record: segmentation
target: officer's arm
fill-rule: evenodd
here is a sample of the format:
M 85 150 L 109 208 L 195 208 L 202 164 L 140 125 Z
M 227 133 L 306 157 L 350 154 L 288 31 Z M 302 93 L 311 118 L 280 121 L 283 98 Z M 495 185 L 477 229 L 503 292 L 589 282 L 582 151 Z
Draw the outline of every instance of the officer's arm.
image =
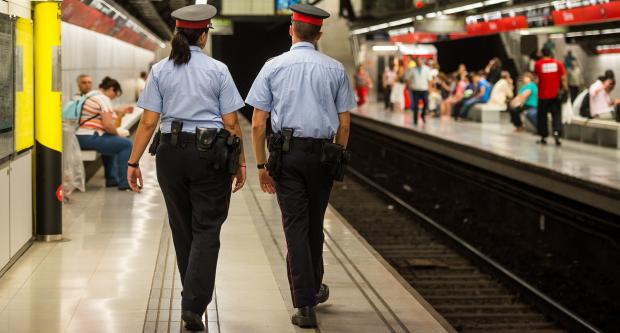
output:
M 239 124 L 237 112 L 231 112 L 222 116 L 223 120 L 224 126 L 226 130 L 240 138 L 241 140 L 240 159 L 239 159 L 241 166 L 246 164 L 245 160 L 245 156 L 243 148 L 243 143 L 242 132 Z
M 268 112 L 255 108 L 253 113 L 252 122 L 252 132 L 253 146 L 256 160 L 257 164 L 265 164 L 267 159 L 265 147 L 266 137 L 266 123 L 269 116 Z
M 160 113 L 155 112 L 145 109 L 143 114 L 142 114 L 136 134 L 134 143 L 131 155 L 129 159 L 129 163 L 138 163 L 146 148 L 149 143 L 158 124 L 160 117 Z
M 335 139 L 336 143 L 342 146 L 346 149 L 348 144 L 350 129 L 350 112 L 339 113 L 339 126 L 336 135 Z

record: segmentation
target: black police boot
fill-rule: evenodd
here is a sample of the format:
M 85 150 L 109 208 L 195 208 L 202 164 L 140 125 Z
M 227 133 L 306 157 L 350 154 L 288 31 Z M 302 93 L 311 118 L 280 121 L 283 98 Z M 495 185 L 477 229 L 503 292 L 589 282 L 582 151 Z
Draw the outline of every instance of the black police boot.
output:
M 292 324 L 296 325 L 302 328 L 314 328 L 318 326 L 316 317 L 315 308 L 314 306 L 308 306 L 296 309 L 296 313 L 292 317 Z
M 326 302 L 329 298 L 329 288 L 326 284 L 322 284 L 316 296 L 317 302 L 317 304 L 320 304 Z
M 555 132 L 554 133 L 554 137 L 556 146 L 561 146 L 561 143 L 559 133 Z
M 193 312 L 188 310 L 184 310 L 182 313 L 182 318 L 185 323 L 185 328 L 190 331 L 204 331 L 205 327 L 201 316 Z

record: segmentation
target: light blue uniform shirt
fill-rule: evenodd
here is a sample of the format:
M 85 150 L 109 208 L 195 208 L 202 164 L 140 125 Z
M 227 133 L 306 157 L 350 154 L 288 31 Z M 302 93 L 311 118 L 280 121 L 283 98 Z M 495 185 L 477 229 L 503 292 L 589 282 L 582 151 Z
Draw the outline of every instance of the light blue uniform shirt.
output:
M 294 137 L 329 138 L 334 137 L 339 126 L 338 114 L 352 110 L 357 106 L 354 95 L 343 65 L 335 60 L 317 51 L 312 43 L 300 42 L 293 45 L 290 51 L 268 61 L 258 75 L 246 99 L 247 103 L 258 109 L 271 113 L 271 121 L 274 132 L 279 132 L 284 128 L 294 128 Z
M 175 66 L 173 61 L 167 58 L 154 65 L 149 76 L 144 90 L 137 103 L 139 107 L 161 114 L 161 133 L 170 133 L 172 121 L 177 120 L 183 122 L 183 132 L 195 132 L 196 127 L 216 128 L 223 129 L 222 115 L 236 111 L 245 105 L 238 91 L 226 65 L 204 54 L 198 46 L 190 46 L 191 56 L 189 63 L 183 65 Z

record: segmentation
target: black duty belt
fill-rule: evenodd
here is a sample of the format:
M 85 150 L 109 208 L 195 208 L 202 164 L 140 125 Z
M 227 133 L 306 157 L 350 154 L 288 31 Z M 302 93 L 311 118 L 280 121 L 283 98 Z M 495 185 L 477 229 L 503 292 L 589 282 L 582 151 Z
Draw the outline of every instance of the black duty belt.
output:
M 178 143 L 185 144 L 194 144 L 196 141 L 196 134 L 194 133 L 182 132 L 178 134 Z M 171 144 L 172 140 L 172 134 L 170 133 L 162 133 L 160 137 L 160 139 L 162 143 Z
M 293 137 L 291 140 L 291 150 L 296 151 L 294 150 L 299 150 L 312 153 L 321 153 L 323 148 L 323 144 L 327 142 L 331 142 L 333 140 L 327 139 L 303 138 Z

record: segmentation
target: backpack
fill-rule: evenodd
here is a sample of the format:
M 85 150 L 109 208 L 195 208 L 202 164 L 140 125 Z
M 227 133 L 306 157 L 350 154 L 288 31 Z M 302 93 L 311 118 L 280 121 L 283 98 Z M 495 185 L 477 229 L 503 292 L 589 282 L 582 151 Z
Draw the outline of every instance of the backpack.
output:
M 590 110 L 589 92 L 587 93 L 586 93 L 581 104 L 579 111 L 580 116 L 584 117 L 585 118 L 591 119 L 592 117 Z
M 84 105 L 87 99 L 93 96 L 100 94 L 99 91 L 93 91 L 74 99 L 69 102 L 63 107 L 62 114 L 62 121 L 70 121 L 78 123 L 78 128 L 87 122 L 99 116 L 99 114 L 95 115 L 88 119 L 82 122 L 80 122 Z

